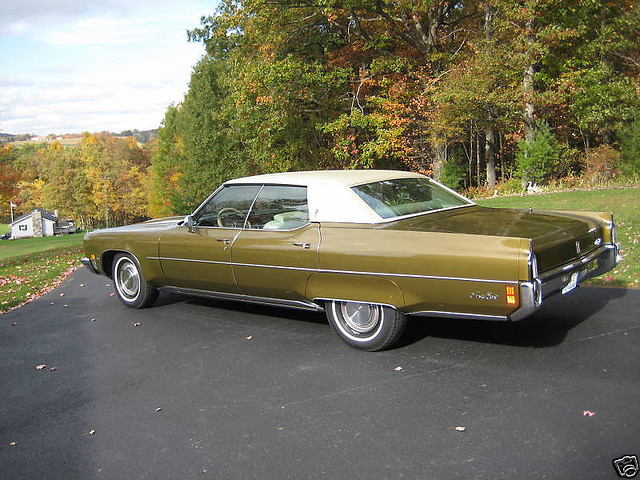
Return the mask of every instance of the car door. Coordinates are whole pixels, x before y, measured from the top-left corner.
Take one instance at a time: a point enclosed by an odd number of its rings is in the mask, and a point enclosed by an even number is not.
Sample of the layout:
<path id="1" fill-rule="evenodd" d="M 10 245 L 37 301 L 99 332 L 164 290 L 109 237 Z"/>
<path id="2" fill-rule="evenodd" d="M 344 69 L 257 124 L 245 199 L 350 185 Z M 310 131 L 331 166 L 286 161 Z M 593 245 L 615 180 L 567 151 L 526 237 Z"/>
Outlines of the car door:
<path id="1" fill-rule="evenodd" d="M 232 259 L 236 279 L 241 292 L 251 296 L 300 301 L 304 301 L 307 280 L 317 265 L 317 253 L 320 240 L 319 224 L 309 222 L 306 186 L 265 185 L 257 196 L 244 228 L 235 239 L 232 246 Z"/>
<path id="2" fill-rule="evenodd" d="M 231 245 L 243 226 L 252 203 L 261 185 L 230 185 L 222 188 L 203 204 L 193 215 L 194 226 L 179 225 L 163 234 L 159 243 L 159 256 L 167 285 L 191 289 L 230 293 L 240 293 L 235 280 L 231 263 Z"/>

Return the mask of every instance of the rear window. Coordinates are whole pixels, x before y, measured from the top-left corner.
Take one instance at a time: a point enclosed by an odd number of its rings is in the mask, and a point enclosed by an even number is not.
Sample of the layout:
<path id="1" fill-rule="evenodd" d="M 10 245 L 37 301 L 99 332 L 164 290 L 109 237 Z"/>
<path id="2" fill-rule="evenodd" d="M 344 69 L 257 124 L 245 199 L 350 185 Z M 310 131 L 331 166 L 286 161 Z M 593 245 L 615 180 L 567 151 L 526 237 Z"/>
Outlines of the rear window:
<path id="1" fill-rule="evenodd" d="M 428 212 L 430 211 L 469 205 L 474 205 L 471 201 L 446 189 L 427 178 L 402 178 L 375 182 L 352 187 L 353 191 L 371 208 L 379 215 L 385 219 Z"/>

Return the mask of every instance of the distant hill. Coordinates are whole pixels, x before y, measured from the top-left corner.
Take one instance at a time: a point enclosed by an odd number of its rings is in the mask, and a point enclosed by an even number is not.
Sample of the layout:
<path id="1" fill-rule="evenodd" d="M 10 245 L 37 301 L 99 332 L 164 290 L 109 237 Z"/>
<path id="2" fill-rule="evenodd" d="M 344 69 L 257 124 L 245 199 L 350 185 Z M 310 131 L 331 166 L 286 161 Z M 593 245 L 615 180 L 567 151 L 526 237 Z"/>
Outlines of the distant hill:
<path id="1" fill-rule="evenodd" d="M 74 146 L 80 143 L 82 138 L 82 134 L 42 135 L 41 136 L 28 134 L 12 134 L 0 132 L 0 143 L 13 143 L 16 145 L 20 145 L 38 143 L 51 143 L 57 140 L 64 146 Z M 109 131 L 109 135 L 116 137 L 133 137 L 138 143 L 143 144 L 147 143 L 157 136 L 157 129 L 141 131 L 136 129 L 132 130 L 127 130 L 117 133 Z M 104 132 L 95 132 L 99 134 Z"/>

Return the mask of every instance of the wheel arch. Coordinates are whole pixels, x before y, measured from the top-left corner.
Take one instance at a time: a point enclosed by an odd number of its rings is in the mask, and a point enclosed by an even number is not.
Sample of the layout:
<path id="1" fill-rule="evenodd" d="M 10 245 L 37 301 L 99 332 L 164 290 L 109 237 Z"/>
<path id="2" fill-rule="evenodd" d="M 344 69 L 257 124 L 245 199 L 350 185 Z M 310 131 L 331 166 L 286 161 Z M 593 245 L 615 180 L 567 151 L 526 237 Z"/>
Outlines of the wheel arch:
<path id="1" fill-rule="evenodd" d="M 118 254 L 126 254 L 132 257 L 137 264 L 139 268 L 143 268 L 142 267 L 139 260 L 134 254 L 127 250 L 121 249 L 110 249 L 104 251 L 101 256 L 101 264 L 104 274 L 108 277 L 112 279 L 113 277 L 113 262 L 115 258 Z"/>
<path id="2" fill-rule="evenodd" d="M 402 292 L 395 282 L 381 277 L 340 274 L 329 274 L 319 273 L 310 275 L 307 284 L 305 296 L 323 308 L 326 301 L 343 301 L 367 303 L 390 307 L 398 311 L 406 304 Z"/>

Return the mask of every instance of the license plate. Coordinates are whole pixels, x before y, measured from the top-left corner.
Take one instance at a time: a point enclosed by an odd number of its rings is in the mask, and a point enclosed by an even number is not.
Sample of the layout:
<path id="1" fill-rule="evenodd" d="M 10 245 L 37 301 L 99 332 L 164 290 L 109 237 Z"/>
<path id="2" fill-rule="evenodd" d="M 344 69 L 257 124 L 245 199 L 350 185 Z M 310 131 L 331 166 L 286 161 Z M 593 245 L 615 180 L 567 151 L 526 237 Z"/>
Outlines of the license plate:
<path id="1" fill-rule="evenodd" d="M 578 272 L 573 272 L 575 273 L 572 273 L 571 277 L 567 285 L 562 289 L 561 294 L 565 294 L 571 291 L 577 287 L 578 276 Z"/>

